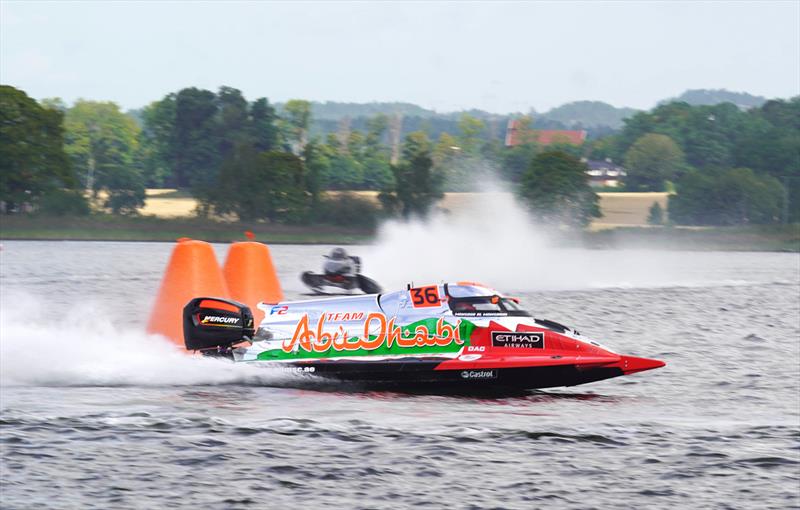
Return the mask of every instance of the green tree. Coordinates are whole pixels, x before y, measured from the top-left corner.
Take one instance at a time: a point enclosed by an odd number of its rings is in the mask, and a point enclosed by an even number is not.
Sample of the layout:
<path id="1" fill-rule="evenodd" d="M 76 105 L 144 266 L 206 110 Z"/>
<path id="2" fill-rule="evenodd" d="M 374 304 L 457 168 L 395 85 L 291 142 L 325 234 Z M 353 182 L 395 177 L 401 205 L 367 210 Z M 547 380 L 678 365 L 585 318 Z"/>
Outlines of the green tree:
<path id="1" fill-rule="evenodd" d="M 367 123 L 367 132 L 365 140 L 365 148 L 362 160 L 364 171 L 364 189 L 381 190 L 392 186 L 394 178 L 391 170 L 390 159 L 390 149 L 382 143 L 389 124 L 388 116 L 380 114 L 369 119 Z"/>
<path id="2" fill-rule="evenodd" d="M 363 161 L 363 188 L 369 190 L 381 190 L 391 188 L 394 184 L 394 175 L 387 155 L 383 154 L 368 154 Z"/>
<path id="3" fill-rule="evenodd" d="M 490 172 L 491 163 L 495 156 L 494 146 L 490 143 L 475 139 L 467 145 L 468 150 L 464 150 L 463 143 L 447 133 L 442 133 L 433 151 L 434 173 L 440 176 L 443 182 L 443 190 L 459 192 L 480 190 L 487 180 L 492 180 L 497 177 Z"/>
<path id="4" fill-rule="evenodd" d="M 304 100 L 294 99 L 286 102 L 283 108 L 284 110 L 286 124 L 290 142 L 295 153 L 300 153 L 307 142 L 309 129 L 311 121 L 311 102 Z"/>
<path id="5" fill-rule="evenodd" d="M 216 98 L 217 118 L 215 124 L 218 132 L 216 138 L 219 144 L 219 158 L 226 159 L 237 145 L 253 142 L 252 138 L 253 132 L 249 116 L 249 105 L 240 90 L 222 85 L 217 93 Z"/>
<path id="6" fill-rule="evenodd" d="M 366 145 L 374 151 L 384 151 L 388 152 L 386 148 L 382 145 L 382 140 L 387 129 L 389 121 L 387 116 L 383 114 L 380 114 L 368 119 L 367 126 Z"/>
<path id="7" fill-rule="evenodd" d="M 662 191 L 664 187 L 664 181 L 673 179 L 682 168 L 684 164 L 684 156 L 682 151 L 672 139 L 665 135 L 650 133 L 638 139 L 625 154 L 625 163 L 628 173 L 625 184 L 627 189 L 634 190 Z"/>
<path id="8" fill-rule="evenodd" d="M 389 161 L 391 151 L 380 142 L 386 127 L 386 118 L 380 116 L 369 120 L 366 134 L 357 130 L 349 131 L 345 139 L 330 133 L 325 144 L 318 144 L 314 151 L 321 177 L 320 181 L 323 188 L 337 190 L 353 190 L 364 189 L 381 190 L 391 186 L 394 179 Z"/>
<path id="9" fill-rule="evenodd" d="M 463 168 L 462 161 L 462 148 L 455 137 L 445 132 L 440 135 L 438 141 L 432 150 L 433 171 L 442 176 L 443 184 L 446 189 L 452 190 L 455 182 L 459 180 L 459 177 L 463 178 L 458 171 Z"/>
<path id="10" fill-rule="evenodd" d="M 687 129 L 687 124 L 692 114 L 692 107 L 686 103 L 674 102 L 659 106 L 650 112 L 641 112 L 628 119 L 625 119 L 625 127 L 615 138 L 614 149 L 610 157 L 621 162 L 626 153 L 637 140 L 650 133 L 661 134 L 669 137 L 680 146 L 684 143 L 683 134 Z"/>
<path id="11" fill-rule="evenodd" d="M 575 157 L 560 151 L 546 151 L 533 158 L 527 170 L 523 175 L 517 193 L 533 215 L 539 220 L 547 223 L 564 224 L 572 226 L 585 226 L 594 218 L 601 216 L 598 203 L 599 199 L 589 185 L 587 166 Z"/>
<path id="12" fill-rule="evenodd" d="M 800 95 L 787 101 L 779 100 L 768 101 L 759 109 L 755 109 L 747 112 L 752 118 L 742 131 L 736 142 L 734 149 L 736 165 L 751 168 L 759 174 L 769 174 L 777 179 L 785 186 L 787 193 L 786 211 L 790 222 L 800 222 L 800 119 Z"/>
<path id="13" fill-rule="evenodd" d="M 568 141 L 566 137 L 560 136 L 556 136 L 551 144 L 547 146 L 547 151 L 558 151 L 563 152 L 580 159 L 589 148 L 574 144 Z"/>
<path id="14" fill-rule="evenodd" d="M 222 160 L 226 159 L 238 145 L 252 145 L 257 152 L 276 150 L 280 144 L 275 112 L 265 97 L 248 104 L 240 91 L 234 88 L 222 86 L 217 93 L 193 88 L 184 89 L 175 94 L 170 94 L 140 110 L 143 127 L 140 139 L 140 154 L 136 157 L 147 183 L 151 185 L 165 184 L 191 190 L 202 200 L 209 193 L 213 193 Z"/>
<path id="15" fill-rule="evenodd" d="M 2 212 L 16 211 L 24 204 L 37 204 L 44 196 L 57 194 L 64 198 L 63 190 L 77 190 L 79 183 L 63 147 L 63 113 L 57 109 L 43 108 L 22 91 L 10 86 L 0 85 L 0 200 L 3 204 Z M 83 197 L 74 192 L 69 194 L 73 201 L 83 202 Z"/>
<path id="16" fill-rule="evenodd" d="M 674 102 L 662 105 L 649 112 L 641 112 L 626 120 L 624 129 L 610 139 L 603 151 L 604 155 L 618 160 L 629 151 L 638 140 L 651 133 L 670 137 L 684 153 L 687 166 L 706 171 L 714 171 L 727 168 L 750 168 L 758 175 L 771 175 L 780 181 L 787 190 L 787 211 L 789 221 L 800 221 L 800 119 L 800 96 L 787 100 L 769 100 L 759 107 L 743 111 L 734 104 L 726 103 L 712 105 L 692 106 L 684 102 Z"/>
<path id="17" fill-rule="evenodd" d="M 502 156 L 506 148 L 503 143 L 498 139 L 490 139 L 482 144 L 480 151 L 480 158 L 493 168 L 499 169 L 502 162 Z"/>
<path id="18" fill-rule="evenodd" d="M 65 113 L 68 108 L 66 104 L 61 97 L 54 97 L 52 98 L 45 98 L 39 101 L 40 105 L 45 108 L 56 110 Z"/>
<path id="19" fill-rule="evenodd" d="M 733 151 L 736 137 L 742 130 L 748 116 L 733 104 L 728 103 L 711 106 L 693 107 L 681 129 L 681 140 L 679 144 L 683 150 L 688 164 L 698 169 L 729 167 L 733 162 Z"/>
<path id="20" fill-rule="evenodd" d="M 408 135 L 403 144 L 401 161 L 393 169 L 395 180 L 394 189 L 382 192 L 379 196 L 385 210 L 391 213 L 398 212 L 407 219 L 413 215 L 424 217 L 428 215 L 432 206 L 443 197 L 441 176 L 433 171 L 432 149 L 430 141 L 424 132 L 413 132 Z"/>
<path id="21" fill-rule="evenodd" d="M 749 169 L 740 168 L 727 170 L 690 171 L 676 182 L 677 194 L 669 196 L 669 218 L 676 223 L 690 225 L 729 225 L 774 223 L 780 221 L 781 204 L 784 190 L 780 182 L 770 176 L 759 176 Z"/>
<path id="22" fill-rule="evenodd" d="M 139 135 L 138 152 L 135 157 L 136 161 L 146 185 L 150 187 L 160 187 L 166 185 L 178 187 L 178 183 L 175 174 L 176 145 L 175 134 L 176 108 L 176 99 L 175 94 L 169 94 L 161 100 L 152 102 L 141 110 L 142 129 Z"/>
<path id="23" fill-rule="evenodd" d="M 307 217 L 311 194 L 306 191 L 307 184 L 303 162 L 299 157 L 288 153 L 272 151 L 258 153 L 252 146 L 245 145 L 236 148 L 230 157 L 223 162 L 219 179 L 219 193 L 212 195 L 212 203 L 217 211 L 223 213 L 235 213 L 241 221 L 267 219 L 273 222 L 295 223 L 304 221 Z"/>
<path id="24" fill-rule="evenodd" d="M 458 122 L 459 135 L 458 142 L 461 149 L 465 154 L 477 154 L 480 143 L 480 134 L 484 131 L 485 127 L 484 122 L 465 113 L 460 118 Z"/>
<path id="25" fill-rule="evenodd" d="M 279 133 L 276 125 L 277 117 L 275 111 L 266 98 L 259 98 L 251 104 L 250 109 L 251 128 L 252 132 L 251 134 L 254 146 L 259 151 L 267 151 L 278 150 L 279 140 Z"/>
<path id="26" fill-rule="evenodd" d="M 507 180 L 513 183 L 519 183 L 523 175 L 526 171 L 531 161 L 537 154 L 541 152 L 537 139 L 537 134 L 532 128 L 533 119 L 528 116 L 524 116 L 516 120 L 517 131 L 516 138 L 518 143 L 511 147 L 506 147 L 501 154 L 500 168 L 502 177 Z"/>
<path id="27" fill-rule="evenodd" d="M 305 175 L 305 189 L 309 192 L 310 206 L 312 211 L 316 210 L 321 198 L 321 193 L 324 188 L 324 176 L 329 163 L 327 159 L 324 155 L 322 149 L 317 141 L 311 140 L 305 147 L 303 153 L 303 160 L 306 168 Z"/>
<path id="28" fill-rule="evenodd" d="M 86 177 L 85 186 L 97 196 L 98 191 L 103 190 L 108 194 L 103 206 L 110 208 L 115 213 L 132 213 L 144 205 L 145 191 L 143 179 L 134 161 L 138 148 L 139 127 L 131 117 L 122 113 L 116 103 L 79 100 L 66 112 L 65 120 L 66 142 L 65 149 L 78 173 Z"/>
<path id="29" fill-rule="evenodd" d="M 183 89 L 175 95 L 174 147 L 174 183 L 180 188 L 191 188 L 194 195 L 201 200 L 213 192 L 221 160 L 217 111 L 216 95 L 211 91 L 194 88 Z"/>
<path id="30" fill-rule="evenodd" d="M 528 143 L 510 147 L 503 153 L 501 168 L 502 176 L 507 180 L 513 183 L 517 183 L 521 181 L 523 175 L 526 171 L 531 161 L 540 151 L 537 145 L 533 143 Z"/>
<path id="31" fill-rule="evenodd" d="M 594 140 L 589 143 L 589 151 L 588 158 L 592 160 L 601 160 L 612 159 L 614 154 L 613 149 L 614 137 L 609 136 L 601 139 Z"/>
<path id="32" fill-rule="evenodd" d="M 329 189 L 347 190 L 351 190 L 360 188 L 364 178 L 364 171 L 360 162 L 348 152 L 342 151 L 332 155 L 329 159 L 330 163 L 327 180 Z"/>

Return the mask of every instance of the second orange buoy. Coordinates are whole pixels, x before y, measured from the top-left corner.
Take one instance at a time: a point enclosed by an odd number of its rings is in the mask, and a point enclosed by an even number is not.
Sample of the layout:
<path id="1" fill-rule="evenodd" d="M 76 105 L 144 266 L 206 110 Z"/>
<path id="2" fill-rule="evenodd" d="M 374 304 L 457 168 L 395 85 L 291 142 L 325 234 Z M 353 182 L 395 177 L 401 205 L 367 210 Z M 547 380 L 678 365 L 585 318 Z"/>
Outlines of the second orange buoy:
<path id="1" fill-rule="evenodd" d="M 255 324 L 259 324 L 265 314 L 255 306 L 260 302 L 276 303 L 283 300 L 283 294 L 280 283 L 267 246 L 257 242 L 236 242 L 231 245 L 223 269 L 223 274 L 232 299 L 239 301 L 247 305 L 253 312 Z"/>

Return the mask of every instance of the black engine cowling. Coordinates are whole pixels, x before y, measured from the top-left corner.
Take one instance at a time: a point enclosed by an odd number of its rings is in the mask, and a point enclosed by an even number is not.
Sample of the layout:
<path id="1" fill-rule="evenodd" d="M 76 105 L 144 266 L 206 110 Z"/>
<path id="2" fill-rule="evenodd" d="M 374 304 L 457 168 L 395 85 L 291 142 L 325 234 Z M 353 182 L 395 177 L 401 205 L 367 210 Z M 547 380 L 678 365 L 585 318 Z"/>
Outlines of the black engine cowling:
<path id="1" fill-rule="evenodd" d="M 235 301 L 218 298 L 206 297 L 193 298 L 183 309 L 183 329 L 185 346 L 189 350 L 198 350 L 222 347 L 228 347 L 238 342 L 252 338 L 254 331 L 254 322 L 252 313 L 246 305 Z"/>

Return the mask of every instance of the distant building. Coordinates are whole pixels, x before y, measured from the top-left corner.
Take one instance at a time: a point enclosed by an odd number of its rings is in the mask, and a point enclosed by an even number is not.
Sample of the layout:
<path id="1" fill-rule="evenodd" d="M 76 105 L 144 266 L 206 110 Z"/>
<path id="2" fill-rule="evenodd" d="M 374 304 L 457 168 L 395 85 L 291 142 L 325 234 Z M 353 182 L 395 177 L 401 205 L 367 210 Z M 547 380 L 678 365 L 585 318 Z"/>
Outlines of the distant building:
<path id="1" fill-rule="evenodd" d="M 582 145 L 586 140 L 588 133 L 584 130 L 536 130 L 525 127 L 520 120 L 512 119 L 508 122 L 505 141 L 505 147 L 512 147 L 523 144 L 536 142 L 539 146 L 546 146 L 556 144 L 563 144 Z M 602 161 L 582 159 L 580 160 L 588 165 L 587 173 L 590 178 L 590 186 L 595 187 L 618 187 L 627 174 L 626 170 L 609 159 Z"/>
<path id="2" fill-rule="evenodd" d="M 593 187 L 618 187 L 623 179 L 627 174 L 626 170 L 622 167 L 613 163 L 609 158 L 603 161 L 581 159 L 589 168 L 587 172 L 590 178 L 590 185 Z"/>
<path id="3" fill-rule="evenodd" d="M 554 144 L 566 143 L 576 145 L 581 145 L 586 141 L 587 133 L 585 130 L 538 130 L 528 129 L 520 125 L 521 120 L 510 119 L 507 126 L 505 141 L 505 147 L 511 147 L 527 143 L 535 142 L 541 146 L 546 146 Z"/>

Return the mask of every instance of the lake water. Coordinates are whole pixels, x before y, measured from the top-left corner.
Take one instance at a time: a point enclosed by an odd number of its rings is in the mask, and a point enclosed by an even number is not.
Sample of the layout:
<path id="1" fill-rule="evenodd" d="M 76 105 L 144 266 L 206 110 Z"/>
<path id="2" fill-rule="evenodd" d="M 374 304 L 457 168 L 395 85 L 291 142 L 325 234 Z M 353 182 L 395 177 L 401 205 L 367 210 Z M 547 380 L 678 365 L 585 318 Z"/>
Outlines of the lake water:
<path id="1" fill-rule="evenodd" d="M 622 353 L 666 360 L 666 368 L 584 386 L 496 398 L 343 391 L 294 385 L 292 380 L 271 378 L 257 369 L 186 357 L 166 341 L 142 332 L 172 245 L 151 243 L 3 242 L 0 254 L 0 507 L 5 508 L 270 508 L 330 506 L 334 508 L 621 508 L 800 508 L 800 256 L 780 253 L 714 253 L 532 249 L 517 253 L 512 243 L 489 251 L 484 245 L 447 254 L 434 247 L 423 259 L 404 243 L 350 249 L 364 257 L 366 272 L 389 288 L 445 278 L 478 279 L 518 296 L 533 314 L 570 325 Z M 271 250 L 288 298 L 300 297 L 299 272 L 319 267 L 327 246 L 272 246 Z M 218 245 L 217 254 L 223 260 L 228 246 Z"/>

